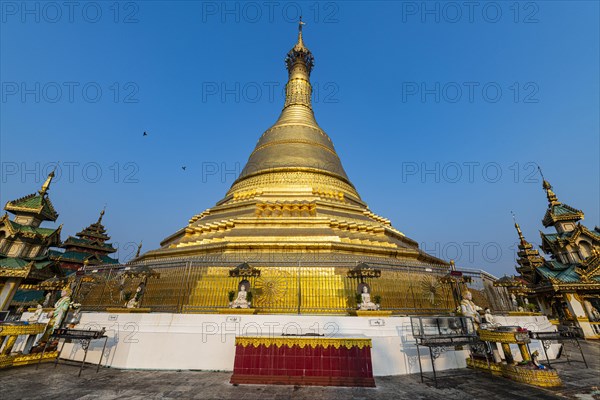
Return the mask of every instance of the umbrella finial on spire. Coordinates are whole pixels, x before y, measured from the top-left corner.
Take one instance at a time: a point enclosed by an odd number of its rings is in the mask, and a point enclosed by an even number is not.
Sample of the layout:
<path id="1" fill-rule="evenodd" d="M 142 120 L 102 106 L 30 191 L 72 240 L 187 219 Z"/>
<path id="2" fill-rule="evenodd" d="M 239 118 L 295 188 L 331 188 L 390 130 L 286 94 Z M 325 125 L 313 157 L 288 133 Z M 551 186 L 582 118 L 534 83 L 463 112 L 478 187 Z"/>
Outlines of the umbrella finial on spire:
<path id="1" fill-rule="evenodd" d="M 543 188 L 546 192 L 548 201 L 550 205 L 551 205 L 559 204 L 556 194 L 552 191 L 552 186 L 545 178 L 539 165 L 538 167 L 538 171 L 539 171 L 543 181 L 543 185 L 542 186 Z"/>
<path id="2" fill-rule="evenodd" d="M 97 224 L 101 224 L 103 217 L 105 213 L 106 208 L 106 204 L 100 213 L 99 217 L 97 221 Z"/>
<path id="3" fill-rule="evenodd" d="M 516 220 L 516 217 L 513 211 L 511 211 L 512 216 L 514 223 L 514 225 L 518 233 L 520 240 L 521 244 L 523 244 L 525 243 L 525 239 L 522 232 L 520 227 Z"/>

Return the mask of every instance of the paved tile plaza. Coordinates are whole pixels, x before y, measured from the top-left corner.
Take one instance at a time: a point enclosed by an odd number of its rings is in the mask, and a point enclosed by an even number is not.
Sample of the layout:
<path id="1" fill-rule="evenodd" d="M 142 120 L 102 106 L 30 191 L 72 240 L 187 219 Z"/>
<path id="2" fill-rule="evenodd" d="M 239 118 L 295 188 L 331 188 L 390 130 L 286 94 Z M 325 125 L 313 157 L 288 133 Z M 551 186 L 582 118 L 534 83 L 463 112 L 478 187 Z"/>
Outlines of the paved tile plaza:
<path id="1" fill-rule="evenodd" d="M 528 386 L 467 369 L 450 371 L 440 374 L 438 389 L 431 384 L 421 384 L 418 375 L 381 377 L 376 378 L 377 388 L 302 387 L 249 385 L 233 386 L 228 383 L 231 373 L 227 372 L 121 370 L 104 368 L 98 373 L 90 366 L 84 369 L 81 378 L 77 377 L 78 367 L 62 364 L 55 369 L 52 364 L 42 364 L 38 370 L 31 366 L 0 370 L 0 400 L 25 399 L 233 399 L 239 400 L 304 399 L 316 400 L 331 399 L 375 399 L 379 400 L 418 399 L 565 399 L 600 399 L 600 342 L 587 342 L 582 345 L 591 368 L 578 363 L 556 365 L 565 384 L 562 388 L 542 389 Z M 580 359 L 573 349 L 568 348 L 574 359 Z"/>

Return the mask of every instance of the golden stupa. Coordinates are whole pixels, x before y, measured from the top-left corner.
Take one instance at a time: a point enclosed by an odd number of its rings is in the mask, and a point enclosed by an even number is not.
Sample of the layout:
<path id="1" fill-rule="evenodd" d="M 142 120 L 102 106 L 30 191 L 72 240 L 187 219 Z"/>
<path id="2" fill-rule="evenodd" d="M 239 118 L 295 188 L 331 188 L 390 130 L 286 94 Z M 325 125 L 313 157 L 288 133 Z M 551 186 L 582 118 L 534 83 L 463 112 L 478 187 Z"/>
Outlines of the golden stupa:
<path id="1" fill-rule="evenodd" d="M 393 227 L 389 220 L 371 212 L 346 174 L 331 139 L 317 123 L 312 109 L 310 76 L 314 63 L 313 55 L 304 43 L 301 23 L 297 42 L 285 59 L 289 76 L 284 107 L 278 120 L 262 134 L 246 165 L 223 199 L 214 206 L 193 217 L 187 226 L 166 238 L 159 249 L 147 252 L 142 259 L 147 260 L 176 257 L 192 257 L 214 253 L 295 253 L 348 254 L 360 260 L 366 257 L 378 257 L 411 260 L 417 265 L 448 266 L 445 262 L 425 253 L 418 248 L 418 244 Z"/>
<path id="2" fill-rule="evenodd" d="M 223 199 L 214 206 L 192 217 L 188 225 L 162 240 L 160 248 L 146 252 L 134 261 L 149 266 L 161 267 L 161 279 L 148 281 L 148 291 L 144 298 L 145 306 L 173 307 L 180 312 L 209 312 L 228 307 L 228 293 L 237 290 L 241 280 L 247 281 L 253 293 L 253 306 L 261 313 L 279 312 L 310 313 L 344 313 L 356 307 L 356 293 L 365 283 L 380 300 L 382 308 L 404 313 L 408 310 L 449 309 L 455 307 L 451 289 L 443 280 L 450 264 L 422 251 L 416 242 L 393 227 L 389 220 L 373 213 L 364 202 L 346 174 L 330 138 L 318 124 L 312 109 L 310 76 L 314 63 L 313 55 L 304 43 L 300 22 L 297 42 L 285 59 L 289 76 L 284 107 L 278 120 L 262 134 L 246 165 Z"/>

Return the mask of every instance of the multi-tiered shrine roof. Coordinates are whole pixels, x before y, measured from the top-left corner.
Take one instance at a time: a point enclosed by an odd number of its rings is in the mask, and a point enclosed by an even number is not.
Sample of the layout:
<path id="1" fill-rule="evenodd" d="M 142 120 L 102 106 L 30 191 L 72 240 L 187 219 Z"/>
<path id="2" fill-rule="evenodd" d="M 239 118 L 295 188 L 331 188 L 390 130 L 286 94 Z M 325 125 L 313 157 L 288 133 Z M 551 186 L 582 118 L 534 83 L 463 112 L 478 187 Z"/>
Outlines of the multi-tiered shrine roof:
<path id="1" fill-rule="evenodd" d="M 60 247 L 65 249 L 64 252 L 53 250 L 51 252 L 51 257 L 56 260 L 61 262 L 63 266 L 69 269 L 76 269 L 82 266 L 86 262 L 91 265 L 106 264 L 117 264 L 118 260 L 108 255 L 117 251 L 112 244 L 105 242 L 111 238 L 106 234 L 106 230 L 102 222 L 105 212 L 103 209 L 97 221 L 76 234 L 76 237 L 70 235 Z"/>
<path id="2" fill-rule="evenodd" d="M 551 259 L 545 259 L 539 255 L 538 251 L 532 249 L 532 245 L 526 242 L 528 251 L 524 251 L 523 243 L 524 239 L 517 224 L 517 228 L 521 241 L 517 271 L 532 285 L 540 288 L 553 286 L 557 288 L 563 285 L 571 285 L 584 283 L 591 284 L 590 288 L 595 288 L 600 282 L 600 233 L 597 229 L 591 230 L 578 222 L 584 218 L 583 212 L 559 201 L 549 182 L 544 179 L 543 185 L 548 201 L 548 207 L 542 222 L 545 227 L 554 227 L 557 231 L 553 233 L 539 232 L 542 240 L 541 248 Z M 522 268 L 525 264 L 529 268 Z"/>
<path id="3" fill-rule="evenodd" d="M 60 237 L 61 227 L 55 228 L 45 228 L 26 225 L 15 222 L 10 220 L 8 214 L 6 214 L 0 219 L 0 223 L 5 223 L 8 230 L 11 234 L 46 241 L 48 241 L 50 245 L 58 245 L 60 242 Z"/>
<path id="4" fill-rule="evenodd" d="M 53 170 L 49 175 L 46 181 L 39 192 L 28 195 L 9 202 L 5 205 L 5 210 L 17 215 L 23 214 L 26 215 L 33 215 L 41 220 L 54 221 L 58 218 L 58 214 L 55 209 L 47 194 L 51 181 L 55 175 Z"/>
<path id="5" fill-rule="evenodd" d="M 62 225 L 56 228 L 48 228 L 40 227 L 40 223 L 44 221 L 54 221 L 59 217 L 48 196 L 50 185 L 55 175 L 51 172 L 39 191 L 34 193 L 6 203 L 5 210 L 15 215 L 15 220 L 10 220 L 8 213 L 0 218 L 0 277 L 12 277 L 21 278 L 30 283 L 46 279 L 55 274 L 60 274 L 60 268 L 48 257 L 48 247 L 60 245 L 61 241 L 60 236 Z"/>

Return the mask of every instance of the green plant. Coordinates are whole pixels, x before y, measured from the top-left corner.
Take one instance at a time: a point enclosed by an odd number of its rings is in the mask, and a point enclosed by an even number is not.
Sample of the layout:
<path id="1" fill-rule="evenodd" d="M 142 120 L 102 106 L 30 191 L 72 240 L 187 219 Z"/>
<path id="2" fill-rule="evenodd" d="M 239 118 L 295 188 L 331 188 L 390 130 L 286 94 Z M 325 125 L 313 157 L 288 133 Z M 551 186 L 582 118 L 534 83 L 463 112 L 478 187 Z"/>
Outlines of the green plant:
<path id="1" fill-rule="evenodd" d="M 235 291 L 232 290 L 228 292 L 228 296 L 229 302 L 232 302 L 234 300 L 235 296 Z"/>
<path id="2" fill-rule="evenodd" d="M 356 304 L 359 305 L 362 303 L 362 295 L 360 293 L 356 293 L 355 296 Z"/>
<path id="3" fill-rule="evenodd" d="M 252 292 L 248 292 L 246 298 L 249 303 L 251 303 L 253 298 L 253 296 Z"/>
<path id="4" fill-rule="evenodd" d="M 536 312 L 537 310 L 537 306 L 535 304 L 529 303 L 526 308 L 530 311 L 532 312 Z"/>
<path id="5" fill-rule="evenodd" d="M 377 304 L 381 304 L 381 297 L 380 295 L 376 295 L 372 298 L 374 298 L 374 303 Z"/>

